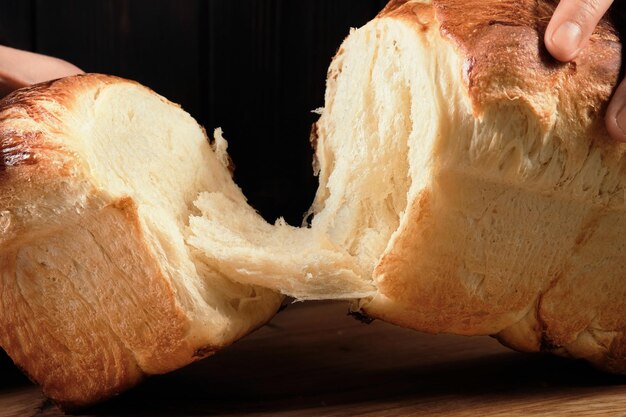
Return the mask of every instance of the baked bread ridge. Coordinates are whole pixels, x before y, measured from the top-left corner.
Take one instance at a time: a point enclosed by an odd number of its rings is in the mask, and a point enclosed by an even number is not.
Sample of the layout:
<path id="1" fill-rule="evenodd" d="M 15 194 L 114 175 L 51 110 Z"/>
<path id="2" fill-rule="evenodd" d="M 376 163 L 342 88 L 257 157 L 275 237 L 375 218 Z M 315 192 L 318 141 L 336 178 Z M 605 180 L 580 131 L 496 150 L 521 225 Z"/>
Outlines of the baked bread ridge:
<path id="1" fill-rule="evenodd" d="M 585 51 L 571 64 L 558 64 L 543 50 L 543 31 L 554 9 L 554 2 L 528 1 L 487 1 L 471 3 L 455 0 L 435 0 L 430 4 L 414 1 L 392 1 L 378 18 L 413 27 L 415 42 L 427 42 L 433 54 L 441 54 L 442 44 L 453 45 L 460 59 L 453 67 L 441 66 L 439 75 L 449 83 L 464 94 L 440 94 L 434 106 L 448 106 L 448 110 L 440 113 L 441 134 L 432 146 L 429 184 L 409 191 L 410 205 L 374 273 L 378 296 L 360 303 L 364 311 L 375 317 L 427 332 L 448 332 L 468 335 L 494 334 L 505 344 L 522 351 L 545 351 L 586 359 L 605 370 L 626 373 L 625 339 L 626 287 L 622 281 L 626 274 L 625 147 L 610 140 L 603 123 L 603 112 L 619 79 L 622 46 L 610 21 L 603 19 Z"/>
<path id="2" fill-rule="evenodd" d="M 281 297 L 268 290 L 234 283 L 219 274 L 213 264 L 199 259 L 192 248 L 183 243 L 193 200 L 200 191 L 216 191 L 245 204 L 224 163 L 225 142 L 217 142 L 212 150 L 201 127 L 183 110 L 139 84 L 111 76 L 91 74 L 67 78 L 20 90 L 0 102 L 0 345 L 23 371 L 43 387 L 45 394 L 65 407 L 78 407 L 98 402 L 131 387 L 147 375 L 165 373 L 206 357 L 268 321 L 279 308 Z"/>

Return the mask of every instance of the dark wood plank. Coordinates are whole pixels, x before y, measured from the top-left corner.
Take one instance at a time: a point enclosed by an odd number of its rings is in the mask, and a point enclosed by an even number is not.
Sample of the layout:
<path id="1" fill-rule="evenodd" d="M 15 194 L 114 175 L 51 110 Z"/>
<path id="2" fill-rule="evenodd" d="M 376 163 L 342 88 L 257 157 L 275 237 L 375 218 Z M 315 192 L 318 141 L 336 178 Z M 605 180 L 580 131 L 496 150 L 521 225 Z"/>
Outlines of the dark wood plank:
<path id="1" fill-rule="evenodd" d="M 2 0 L 0 3 L 0 43 L 4 45 L 16 48 L 30 50 L 34 49 L 35 33 L 33 0 Z"/>
<path id="2" fill-rule="evenodd" d="M 107 73 L 133 79 L 149 86 L 173 101 L 181 104 L 197 118 L 200 112 L 199 47 L 200 0 L 187 0 L 183 2 L 168 0 L 102 0 L 94 1 L 72 0 L 38 0 L 36 4 L 37 48 L 39 52 L 61 57 L 74 63 L 86 71 Z"/>
<path id="3" fill-rule="evenodd" d="M 270 221 L 283 214 L 290 223 L 299 224 L 310 204 L 317 185 L 311 169 L 311 150 L 308 141 L 311 125 L 318 118 L 310 111 L 323 105 L 326 72 L 331 59 L 351 27 L 358 27 L 370 20 L 379 10 L 378 0 L 303 0 L 299 1 L 277 0 L 249 0 L 242 2 L 227 0 L 213 0 L 208 3 L 209 48 L 202 48 L 209 54 L 207 60 L 208 81 L 207 128 L 223 127 L 231 145 L 231 153 L 237 167 L 236 178 L 253 205 Z"/>
<path id="4" fill-rule="evenodd" d="M 346 315 L 347 305 L 343 303 L 295 304 L 276 317 L 271 324 L 213 357 L 173 373 L 152 378 L 139 387 L 113 400 L 77 415 L 110 417 L 151 416 L 328 416 L 360 415 L 383 416 L 412 415 L 484 416 L 626 416 L 626 378 L 599 373 L 585 363 L 544 355 L 519 354 L 506 349 L 490 338 L 427 335 L 378 322 L 368 325 L 360 323 Z M 26 383 L 5 363 L 0 369 L 0 416 L 60 417 L 63 413 L 44 400 L 37 388 Z"/>

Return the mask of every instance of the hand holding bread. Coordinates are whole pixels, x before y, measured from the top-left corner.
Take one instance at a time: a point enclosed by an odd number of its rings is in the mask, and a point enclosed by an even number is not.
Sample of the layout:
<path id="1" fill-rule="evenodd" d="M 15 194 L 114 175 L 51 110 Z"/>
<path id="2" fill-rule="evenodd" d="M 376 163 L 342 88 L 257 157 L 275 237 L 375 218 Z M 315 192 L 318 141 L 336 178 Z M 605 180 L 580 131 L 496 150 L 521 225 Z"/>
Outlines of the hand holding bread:
<path id="1" fill-rule="evenodd" d="M 546 46 L 551 54 L 557 59 L 564 62 L 573 61 L 587 46 L 598 23 L 613 3 L 613 0 L 562 0 L 557 7 L 553 16 L 546 30 L 545 39 Z M 613 139 L 624 142 L 626 141 L 626 96 L 626 84 L 622 83 L 616 92 L 607 110 L 606 119 L 607 130 Z"/>
<path id="2" fill-rule="evenodd" d="M 83 73 L 80 69 L 74 65 L 60 59 L 48 56 L 20 50 L 0 45 L 0 98 L 19 88 L 46 81 Z"/>

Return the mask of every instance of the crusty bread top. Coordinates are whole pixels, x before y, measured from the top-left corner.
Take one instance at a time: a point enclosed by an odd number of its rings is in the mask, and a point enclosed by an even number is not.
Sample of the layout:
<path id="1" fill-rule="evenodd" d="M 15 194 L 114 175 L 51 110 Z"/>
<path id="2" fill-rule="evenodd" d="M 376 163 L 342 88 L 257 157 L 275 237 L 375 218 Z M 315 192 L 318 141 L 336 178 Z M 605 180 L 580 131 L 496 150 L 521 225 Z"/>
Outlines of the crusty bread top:
<path id="1" fill-rule="evenodd" d="M 60 177 L 69 177 L 76 174 L 80 170 L 71 151 L 58 142 L 46 139 L 49 132 L 64 132 L 63 119 L 64 111 L 73 107 L 77 95 L 97 84 L 107 84 L 118 78 L 96 75 L 86 77 L 81 76 L 47 82 L 19 90 L 0 101 L 0 207 L 2 211 L 0 221 L 0 247 L 9 243 L 12 239 L 22 236 L 28 223 L 37 220 L 33 213 L 23 209 L 24 201 L 30 201 L 33 207 L 40 203 L 46 206 L 53 202 L 59 203 L 59 208 L 67 207 L 65 203 L 50 197 L 58 193 L 57 184 Z M 8 220 L 8 212 L 12 215 Z"/>
<path id="2" fill-rule="evenodd" d="M 602 116 L 619 77 L 621 62 L 621 44 L 614 24 L 607 18 L 601 20 L 588 45 L 574 61 L 569 63 L 560 63 L 550 56 L 543 43 L 543 35 L 557 2 L 553 1 L 519 0 L 490 0 L 486 1 L 434 0 L 432 6 L 409 0 L 392 0 L 379 16 L 410 20 L 418 28 L 432 24 L 435 18 L 439 23 L 441 32 L 459 47 L 465 56 L 463 72 L 476 111 L 489 102 L 501 100 L 527 100 L 546 122 L 551 118 L 550 106 L 543 106 L 542 101 L 558 100 L 575 104 L 570 119 L 584 121 L 594 120 Z"/>

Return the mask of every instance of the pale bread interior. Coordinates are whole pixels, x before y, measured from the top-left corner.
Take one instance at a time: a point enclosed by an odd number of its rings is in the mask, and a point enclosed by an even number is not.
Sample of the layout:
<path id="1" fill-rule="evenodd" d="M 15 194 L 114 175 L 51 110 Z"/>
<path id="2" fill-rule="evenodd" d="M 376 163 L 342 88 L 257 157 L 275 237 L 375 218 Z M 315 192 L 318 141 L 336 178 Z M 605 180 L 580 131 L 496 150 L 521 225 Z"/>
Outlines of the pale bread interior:
<path id="1" fill-rule="evenodd" d="M 217 346 L 237 339 L 262 322 L 275 310 L 278 297 L 269 290 L 236 283 L 220 274 L 213 263 L 197 256 L 197 252 L 185 242 L 185 232 L 190 216 L 194 211 L 193 202 L 201 191 L 217 192 L 241 205 L 247 204 L 241 192 L 234 183 L 228 170 L 224 142 L 218 140 L 212 147 L 208 146 L 204 132 L 190 115 L 163 99 L 155 99 L 153 93 L 139 86 L 124 84 L 114 84 L 98 90 L 95 97 L 83 95 L 76 107 L 76 124 L 72 126 L 77 137 L 88 137 L 90 140 L 77 140 L 75 149 L 87 164 L 88 176 L 97 188 L 114 198 L 127 195 L 132 197 L 138 207 L 139 217 L 150 246 L 174 289 L 180 306 L 192 320 L 189 337 L 193 341 L 209 340 Z"/>
<path id="2" fill-rule="evenodd" d="M 314 219 L 306 228 L 294 228 L 280 221 L 270 226 L 252 209 L 218 193 L 204 193 L 194 202 L 203 214 L 192 217 L 189 243 L 202 251 L 204 257 L 213 261 L 229 278 L 274 289 L 299 299 L 355 299 L 372 297 L 377 293 L 372 271 L 382 255 L 389 247 L 404 217 L 407 203 L 429 183 L 432 148 L 436 138 L 448 129 L 443 113 L 448 112 L 445 89 L 449 87 L 438 80 L 442 68 L 456 68 L 459 57 L 445 43 L 436 52 L 427 50 L 432 39 L 426 41 L 415 35 L 415 29 L 392 19 L 378 19 L 358 30 L 354 30 L 342 46 L 331 66 L 327 83 L 326 104 L 318 123 L 317 164 L 319 168 L 320 187 L 310 213 Z"/>

